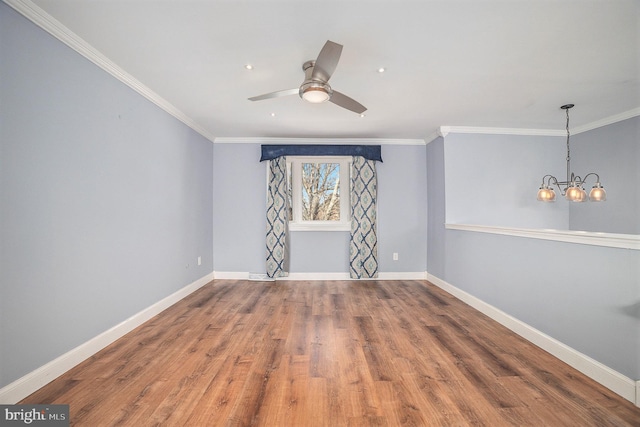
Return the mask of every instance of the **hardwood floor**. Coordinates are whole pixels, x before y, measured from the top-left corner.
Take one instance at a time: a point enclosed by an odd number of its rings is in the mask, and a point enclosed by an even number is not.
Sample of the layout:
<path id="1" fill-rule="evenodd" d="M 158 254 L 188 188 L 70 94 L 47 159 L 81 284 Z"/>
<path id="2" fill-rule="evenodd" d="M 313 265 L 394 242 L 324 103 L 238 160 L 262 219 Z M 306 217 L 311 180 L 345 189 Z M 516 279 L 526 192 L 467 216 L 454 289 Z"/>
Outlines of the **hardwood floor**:
<path id="1" fill-rule="evenodd" d="M 448 426 L 640 426 L 640 409 L 426 281 L 394 281 L 260 282 L 217 280 L 202 288 L 25 399 L 22 403 L 70 404 L 72 425 L 81 426 Z"/>

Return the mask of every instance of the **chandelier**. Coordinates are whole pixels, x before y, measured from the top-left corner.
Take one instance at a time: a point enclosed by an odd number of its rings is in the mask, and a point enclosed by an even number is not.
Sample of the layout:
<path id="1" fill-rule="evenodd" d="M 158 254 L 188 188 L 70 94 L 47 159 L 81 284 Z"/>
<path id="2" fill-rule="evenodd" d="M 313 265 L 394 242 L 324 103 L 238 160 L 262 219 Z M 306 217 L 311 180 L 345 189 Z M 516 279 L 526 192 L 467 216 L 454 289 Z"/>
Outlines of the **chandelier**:
<path id="1" fill-rule="evenodd" d="M 552 175 L 545 175 L 542 179 L 542 183 L 538 191 L 537 200 L 547 202 L 551 202 L 555 201 L 556 195 L 553 186 L 555 186 L 561 194 L 568 200 L 574 202 L 582 202 L 587 199 L 587 195 L 583 186 L 587 178 L 591 176 L 595 177 L 596 181 L 594 185 L 591 189 L 588 197 L 590 201 L 598 202 L 606 200 L 606 193 L 600 182 L 599 175 L 595 173 L 589 173 L 582 178 L 574 174 L 570 169 L 570 143 L 569 120 L 569 111 L 575 104 L 562 105 L 560 108 L 566 111 L 566 128 L 567 134 L 566 145 L 567 149 L 566 166 L 566 181 L 559 181 Z"/>

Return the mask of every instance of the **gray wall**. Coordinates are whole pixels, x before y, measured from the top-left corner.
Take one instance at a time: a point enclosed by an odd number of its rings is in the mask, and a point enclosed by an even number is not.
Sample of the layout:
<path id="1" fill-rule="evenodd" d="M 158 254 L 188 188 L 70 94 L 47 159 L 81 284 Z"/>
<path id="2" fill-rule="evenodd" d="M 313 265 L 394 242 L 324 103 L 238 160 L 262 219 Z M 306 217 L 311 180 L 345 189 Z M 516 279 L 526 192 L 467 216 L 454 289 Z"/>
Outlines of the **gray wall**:
<path id="1" fill-rule="evenodd" d="M 633 379 L 640 379 L 640 263 L 640 251 L 628 250 L 444 229 L 443 219 L 449 212 L 449 201 L 466 197 L 466 190 L 460 186 L 451 186 L 449 171 L 442 166 L 468 164 L 468 159 L 499 156 L 505 151 L 488 142 L 486 137 L 477 138 L 477 144 L 467 144 L 464 151 L 448 148 L 450 135 L 443 139 L 439 138 L 427 146 L 428 187 L 429 191 L 428 242 L 428 272 L 536 328 L 554 338 Z M 492 207 L 496 208 L 496 216 L 502 216 L 506 212 L 501 205 L 491 204 L 483 215 L 489 214 Z M 536 199 L 530 184 L 526 189 L 530 197 Z M 519 205 L 519 195 L 515 195 L 514 205 Z M 450 144 L 459 145 L 459 140 L 455 137 Z M 442 202 L 446 198 L 446 207 Z"/>
<path id="2" fill-rule="evenodd" d="M 264 272 L 265 165 L 259 162 L 259 144 L 212 144 L 0 3 L 0 333 L 0 388 L 212 271 Z M 452 194 L 459 204 L 467 202 L 447 186 L 465 189 L 475 174 L 488 185 L 500 185 L 500 177 L 528 167 L 526 153 L 543 153 L 534 160 L 533 185 L 514 186 L 512 182 L 501 190 L 518 202 L 511 206 L 474 200 L 482 217 L 467 218 L 474 206 L 453 209 L 451 218 L 479 223 L 495 214 L 517 226 L 535 209 L 550 209 L 541 215 L 555 216 L 557 205 L 532 205 L 519 202 L 522 193 L 533 196 L 543 173 L 563 173 L 564 147 L 529 150 L 513 153 L 502 138 L 491 138 L 474 147 L 473 141 L 460 139 L 463 146 L 454 147 L 454 134 L 424 146 L 385 145 L 379 171 L 379 251 L 381 272 L 428 271 L 632 378 L 640 379 L 640 256 L 637 252 L 444 229 L 446 201 Z M 292 272 L 347 272 L 347 233 L 297 233 L 292 236 Z M 578 135 L 576 139 L 615 140 L 638 131 L 636 118 L 627 131 L 614 127 Z M 602 176 L 613 204 L 616 178 L 609 169 L 617 161 L 593 166 Z M 566 272 L 568 254 L 580 267 Z M 399 252 L 400 260 L 391 261 L 392 252 Z M 576 148 L 575 163 L 583 162 Z M 201 256 L 203 264 L 196 267 L 196 257 Z M 451 170 L 458 174 L 448 182 Z"/>
<path id="3" fill-rule="evenodd" d="M 388 145 L 382 147 L 383 163 L 377 165 L 378 179 L 378 213 L 379 267 L 381 272 L 426 272 L 427 230 L 425 219 L 427 213 L 426 154 L 424 145 L 408 145 L 404 146 Z M 398 252 L 398 261 L 392 261 L 392 254 Z"/>
<path id="4" fill-rule="evenodd" d="M 163 111 L 17 14 L 0 2 L 0 204 L 0 388 L 114 326 L 143 309 L 213 271 L 212 236 L 212 143 Z M 197 257 L 202 256 L 202 266 L 196 266 Z"/>
<path id="5" fill-rule="evenodd" d="M 590 172 L 598 173 L 607 192 L 608 200 L 604 203 L 569 203 L 556 191 L 558 200 L 554 203 L 537 202 L 535 195 L 544 175 L 551 174 L 560 180 L 566 180 L 566 137 L 463 134 L 451 134 L 446 137 L 444 160 L 447 180 L 446 207 L 447 222 L 512 227 L 591 231 L 640 235 L 640 116 L 571 136 L 571 171 L 583 177 Z M 588 192 L 595 181 L 595 177 L 590 177 L 585 188 Z"/>
<path id="6" fill-rule="evenodd" d="M 214 271 L 265 273 L 266 251 L 265 239 L 266 231 L 266 162 L 260 162 L 260 145 L 247 143 L 231 144 L 216 143 L 213 147 L 214 166 L 213 171 L 214 224 L 213 225 L 216 244 L 214 248 Z"/>
<path id="7" fill-rule="evenodd" d="M 216 246 L 214 250 L 215 272 L 247 272 L 264 273 L 266 252 L 265 248 L 266 162 L 259 163 L 260 153 L 260 143 L 215 143 L 214 148 L 214 206 Z M 383 163 L 377 163 L 378 185 L 378 234 L 379 268 L 380 272 L 426 272 L 426 185 L 425 150 L 423 145 L 383 145 L 382 150 Z M 348 258 L 349 232 L 307 232 L 295 231 L 290 234 L 291 249 L 290 272 L 295 273 L 349 273 Z M 394 252 L 400 254 L 397 261 L 391 260 Z"/>
<path id="8" fill-rule="evenodd" d="M 544 175 L 561 173 L 565 170 L 566 146 L 561 137 L 522 136 L 516 135 L 450 134 L 445 138 L 445 167 L 447 184 L 446 201 L 446 215 L 448 223 L 457 223 L 526 228 L 569 229 L 569 208 L 567 202 L 543 203 L 536 200 L 537 191 Z"/>
<path id="9" fill-rule="evenodd" d="M 598 173 L 607 193 L 607 201 L 603 203 L 570 203 L 570 229 L 577 230 L 630 234 L 640 234 L 640 117 L 635 117 L 620 122 L 571 136 L 571 165 L 574 172 L 583 177 L 590 172 Z M 595 182 L 593 177 L 589 177 L 585 188 L 588 192 Z"/>
<path id="10" fill-rule="evenodd" d="M 426 148 L 427 190 L 428 197 L 427 232 L 428 239 L 427 250 L 427 271 L 431 274 L 443 279 L 445 278 L 446 251 L 445 251 L 447 234 L 445 228 L 446 219 L 445 196 L 445 173 L 444 150 L 444 139 L 440 137 L 429 143 Z"/>
<path id="11" fill-rule="evenodd" d="M 447 230 L 445 274 L 444 280 L 488 303 L 632 379 L 640 379 L 640 252 L 627 250 L 470 232 Z"/>

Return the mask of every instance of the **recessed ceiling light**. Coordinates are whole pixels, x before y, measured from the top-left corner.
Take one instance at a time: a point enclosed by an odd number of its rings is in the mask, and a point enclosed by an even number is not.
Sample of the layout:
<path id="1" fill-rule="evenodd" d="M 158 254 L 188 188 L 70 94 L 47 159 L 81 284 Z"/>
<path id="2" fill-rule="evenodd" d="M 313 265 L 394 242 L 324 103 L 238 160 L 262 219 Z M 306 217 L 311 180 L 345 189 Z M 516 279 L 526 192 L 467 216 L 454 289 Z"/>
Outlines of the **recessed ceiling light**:
<path id="1" fill-rule="evenodd" d="M 386 70 L 386 68 L 382 67 L 381 67 L 377 69 L 378 73 L 384 73 Z"/>
<path id="2" fill-rule="evenodd" d="M 361 116 L 359 117 L 364 118 L 365 116 L 365 114 L 363 113 L 359 115 Z"/>
<path id="3" fill-rule="evenodd" d="M 272 116 L 270 117 L 275 117 L 276 115 L 275 111 L 274 113 L 273 111 L 270 115 Z"/>
<path id="4" fill-rule="evenodd" d="M 253 65 L 249 64 L 246 64 L 245 67 L 245 69 L 250 70 L 252 70 L 254 68 Z"/>

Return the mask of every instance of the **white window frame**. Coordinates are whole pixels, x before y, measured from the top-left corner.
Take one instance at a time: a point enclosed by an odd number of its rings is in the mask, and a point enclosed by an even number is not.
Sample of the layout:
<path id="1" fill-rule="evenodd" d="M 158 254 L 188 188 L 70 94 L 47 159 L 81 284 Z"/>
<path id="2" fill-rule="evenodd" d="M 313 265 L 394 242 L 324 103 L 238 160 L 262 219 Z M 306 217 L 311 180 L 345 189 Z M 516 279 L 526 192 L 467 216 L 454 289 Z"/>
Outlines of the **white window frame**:
<path id="1" fill-rule="evenodd" d="M 350 203 L 350 173 L 352 160 L 352 156 L 286 156 L 287 168 L 287 178 L 291 177 L 292 203 L 292 218 L 289 222 L 289 231 L 350 231 L 351 227 L 351 223 L 350 216 L 351 212 Z M 340 167 L 340 221 L 317 221 L 302 220 L 302 163 L 338 163 Z"/>

